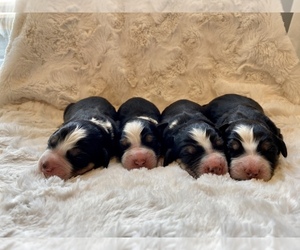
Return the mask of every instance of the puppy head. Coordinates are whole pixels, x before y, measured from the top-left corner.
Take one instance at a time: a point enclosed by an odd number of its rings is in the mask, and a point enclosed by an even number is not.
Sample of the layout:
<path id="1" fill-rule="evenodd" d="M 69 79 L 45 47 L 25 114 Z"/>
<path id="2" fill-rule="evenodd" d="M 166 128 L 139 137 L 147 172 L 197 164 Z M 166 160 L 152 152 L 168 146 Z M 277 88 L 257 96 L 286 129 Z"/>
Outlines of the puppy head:
<path id="1" fill-rule="evenodd" d="M 280 153 L 285 157 L 287 156 L 287 151 L 285 143 L 282 139 L 282 135 L 279 136 L 273 133 L 263 124 L 253 121 L 250 122 L 246 121 L 241 122 L 236 122 L 229 125 L 224 132 L 224 139 L 226 142 L 226 154 L 230 166 L 229 171 L 232 178 L 239 180 L 246 180 L 254 178 L 266 181 L 270 180 L 273 175 Z"/>
<path id="2" fill-rule="evenodd" d="M 119 154 L 122 164 L 125 168 L 129 170 L 135 168 L 139 168 L 143 167 L 151 169 L 157 166 L 159 153 L 160 153 L 160 144 L 158 138 L 158 130 L 155 123 L 151 122 L 141 119 L 137 119 L 127 122 L 122 130 L 120 139 L 119 144 Z"/>
<path id="3" fill-rule="evenodd" d="M 201 174 L 209 173 L 221 175 L 226 174 L 228 170 L 226 158 L 225 157 L 223 148 L 224 144 L 222 139 L 214 128 L 208 124 L 203 123 L 191 125 L 182 130 L 174 136 L 174 140 L 171 147 L 167 150 L 164 161 L 165 166 L 174 161 L 178 160 L 182 168 L 189 172 L 193 177 L 198 178 Z"/>
<path id="4" fill-rule="evenodd" d="M 74 122 L 70 122 L 65 124 L 50 136 L 47 149 L 40 158 L 38 164 L 39 170 L 47 177 L 55 175 L 63 179 L 67 179 L 78 174 L 82 174 L 87 171 L 100 166 L 107 167 L 110 158 L 110 154 L 108 150 L 108 134 L 100 127 L 93 122 L 89 121 L 78 121 Z"/>

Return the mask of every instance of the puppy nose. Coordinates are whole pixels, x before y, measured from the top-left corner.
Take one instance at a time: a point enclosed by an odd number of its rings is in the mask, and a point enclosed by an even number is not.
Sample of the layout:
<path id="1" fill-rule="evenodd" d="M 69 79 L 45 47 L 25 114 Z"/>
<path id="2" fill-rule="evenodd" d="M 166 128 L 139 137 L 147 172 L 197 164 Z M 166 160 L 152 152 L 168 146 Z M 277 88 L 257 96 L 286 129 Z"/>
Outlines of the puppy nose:
<path id="1" fill-rule="evenodd" d="M 219 165 L 217 166 L 212 166 L 208 169 L 208 173 L 210 173 L 220 175 L 223 173 L 223 167 Z"/>
<path id="2" fill-rule="evenodd" d="M 51 172 L 52 170 L 51 163 L 50 165 L 48 161 L 46 161 L 42 163 L 42 169 L 40 169 L 44 172 Z"/>
<path id="3" fill-rule="evenodd" d="M 245 172 L 247 176 L 249 179 L 256 178 L 257 178 L 260 172 L 260 170 L 258 169 L 246 169 Z"/>
<path id="4" fill-rule="evenodd" d="M 135 166 L 141 167 L 144 166 L 144 165 L 146 161 L 144 158 L 138 158 L 140 159 L 135 159 L 134 162 Z"/>

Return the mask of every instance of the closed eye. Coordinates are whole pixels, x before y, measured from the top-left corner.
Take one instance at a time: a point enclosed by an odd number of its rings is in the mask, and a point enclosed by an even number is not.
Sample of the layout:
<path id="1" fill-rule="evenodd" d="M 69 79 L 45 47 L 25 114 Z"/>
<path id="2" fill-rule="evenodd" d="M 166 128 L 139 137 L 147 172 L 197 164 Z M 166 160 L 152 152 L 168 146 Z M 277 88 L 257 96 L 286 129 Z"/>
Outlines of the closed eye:
<path id="1" fill-rule="evenodd" d="M 156 147 L 159 143 L 155 135 L 156 134 L 150 133 L 146 133 L 144 134 L 143 132 L 142 136 L 142 140 L 143 144 L 151 148 L 152 148 Z"/>
<path id="2" fill-rule="evenodd" d="M 241 146 L 240 142 L 239 142 L 235 140 L 234 140 L 230 142 L 228 147 L 232 150 L 236 151 L 240 150 L 242 146 Z"/>
<path id="3" fill-rule="evenodd" d="M 149 143 L 151 143 L 154 139 L 155 138 L 151 135 L 146 135 L 145 137 L 145 141 Z"/>
<path id="4" fill-rule="evenodd" d="M 60 138 L 56 135 L 52 136 L 49 138 L 48 145 L 49 148 L 55 148 L 58 143 L 59 139 Z"/>
<path id="5" fill-rule="evenodd" d="M 214 139 L 213 137 L 211 144 L 212 142 L 213 147 L 216 149 L 223 150 L 224 146 L 224 142 L 222 138 L 220 137 L 215 137 Z"/>
<path id="6" fill-rule="evenodd" d="M 77 169 L 87 166 L 90 162 L 91 161 L 90 157 L 87 153 L 82 151 L 78 148 L 73 148 L 69 150 L 68 150 L 66 155 L 68 159 L 74 168 Z"/>
<path id="7" fill-rule="evenodd" d="M 182 149 L 183 154 L 195 154 L 197 150 L 196 149 L 194 146 L 190 145 L 186 146 Z"/>
<path id="8" fill-rule="evenodd" d="M 267 141 L 265 141 L 260 144 L 260 148 L 265 151 L 268 151 L 271 147 L 271 143 Z"/>
<path id="9" fill-rule="evenodd" d="M 179 158 L 183 163 L 192 168 L 198 164 L 199 160 L 203 155 L 205 152 L 204 148 L 199 146 L 195 146 L 191 144 L 189 145 L 185 145 L 181 150 L 179 156 Z"/>
<path id="10" fill-rule="evenodd" d="M 68 149 L 68 154 L 71 156 L 75 157 L 80 155 L 82 152 L 79 148 L 73 148 L 69 150 Z"/>
<path id="11" fill-rule="evenodd" d="M 184 146 L 183 146 L 181 150 L 180 149 L 180 153 L 181 157 L 187 156 L 189 157 L 193 157 L 193 158 L 199 155 L 202 155 L 205 151 L 203 147 L 194 145 L 192 144 L 188 144 Z"/>
<path id="12" fill-rule="evenodd" d="M 264 141 L 260 143 L 258 147 L 260 151 L 267 152 L 271 152 L 276 151 L 276 148 L 275 148 L 273 143 L 269 141 Z"/>
<path id="13" fill-rule="evenodd" d="M 129 148 L 131 144 L 129 140 L 125 137 L 121 139 L 120 142 L 120 146 L 124 149 Z"/>

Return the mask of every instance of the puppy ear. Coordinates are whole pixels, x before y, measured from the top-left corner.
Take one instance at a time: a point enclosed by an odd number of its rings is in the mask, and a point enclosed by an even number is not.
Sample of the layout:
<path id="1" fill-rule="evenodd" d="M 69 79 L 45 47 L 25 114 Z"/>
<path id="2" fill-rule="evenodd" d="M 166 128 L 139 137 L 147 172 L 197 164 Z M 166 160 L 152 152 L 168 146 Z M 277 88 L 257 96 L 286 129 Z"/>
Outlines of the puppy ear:
<path id="1" fill-rule="evenodd" d="M 157 128 L 160 135 L 162 135 L 163 132 L 168 125 L 168 123 L 166 122 L 162 123 L 160 123 L 156 125 L 156 129 Z"/>
<path id="2" fill-rule="evenodd" d="M 283 136 L 281 134 L 278 136 L 276 136 L 276 142 L 279 148 L 282 155 L 286 158 L 287 156 L 287 150 L 285 142 L 283 140 Z"/>
<path id="3" fill-rule="evenodd" d="M 163 166 L 167 166 L 168 165 L 177 159 L 176 158 L 176 157 L 173 150 L 172 149 L 168 149 L 164 157 L 164 159 Z"/>
<path id="4" fill-rule="evenodd" d="M 228 128 L 230 124 L 228 123 L 224 124 L 222 124 L 222 125 L 217 127 L 216 129 L 221 133 L 221 135 L 225 133 L 226 129 Z"/>
<path id="5" fill-rule="evenodd" d="M 287 157 L 287 150 L 286 145 L 283 140 L 283 135 L 282 135 L 280 130 L 271 119 L 266 116 L 264 116 L 264 119 L 270 130 L 275 136 L 277 145 L 278 145 L 281 153 L 284 157 Z"/>
<path id="6" fill-rule="evenodd" d="M 63 120 L 66 121 L 70 119 L 70 116 L 69 118 L 67 114 L 70 109 L 74 104 L 75 103 L 70 103 L 65 109 L 63 115 Z"/>
<path id="7" fill-rule="evenodd" d="M 102 148 L 99 151 L 98 159 L 99 159 L 97 163 L 98 167 L 102 166 L 106 168 L 106 166 L 107 168 L 110 160 L 110 155 L 108 151 L 106 150 L 108 149 Z"/>

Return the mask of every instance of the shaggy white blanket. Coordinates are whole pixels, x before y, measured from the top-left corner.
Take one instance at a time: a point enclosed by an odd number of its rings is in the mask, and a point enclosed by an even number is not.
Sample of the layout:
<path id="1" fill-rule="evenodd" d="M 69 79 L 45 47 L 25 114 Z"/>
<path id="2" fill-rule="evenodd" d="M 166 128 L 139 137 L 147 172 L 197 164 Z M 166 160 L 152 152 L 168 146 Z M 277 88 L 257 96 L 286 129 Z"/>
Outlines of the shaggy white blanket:
<path id="1" fill-rule="evenodd" d="M 285 31 L 280 13 L 198 13 L 21 13 L 17 14 L 6 58 L 1 70 L 0 87 L 0 189 L 1 193 L 0 216 L 0 236 L 17 238 L 74 237 L 238 237 L 258 236 L 300 237 L 300 139 L 300 71 L 299 60 Z M 151 170 L 144 169 L 127 171 L 114 159 L 107 169 L 98 169 L 66 181 L 53 177 L 46 179 L 36 170 L 38 158 L 46 147 L 47 139 L 62 122 L 63 108 L 69 103 L 90 95 L 100 95 L 111 101 L 116 108 L 129 97 L 142 96 L 154 102 L 161 110 L 167 105 L 180 98 L 187 98 L 202 104 L 224 93 L 237 93 L 246 95 L 258 101 L 281 130 L 288 148 L 288 158 L 282 158 L 273 178 L 268 182 L 258 180 L 236 181 L 228 176 L 204 175 L 195 180 L 176 164 Z M 24 247 L 24 241 L 14 241 L 15 246 Z M 53 245 L 48 242 L 44 247 Z M 271 1 L 256 1 L 267 3 Z"/>

